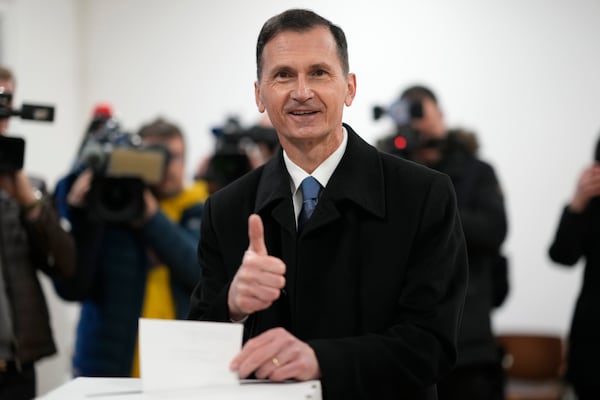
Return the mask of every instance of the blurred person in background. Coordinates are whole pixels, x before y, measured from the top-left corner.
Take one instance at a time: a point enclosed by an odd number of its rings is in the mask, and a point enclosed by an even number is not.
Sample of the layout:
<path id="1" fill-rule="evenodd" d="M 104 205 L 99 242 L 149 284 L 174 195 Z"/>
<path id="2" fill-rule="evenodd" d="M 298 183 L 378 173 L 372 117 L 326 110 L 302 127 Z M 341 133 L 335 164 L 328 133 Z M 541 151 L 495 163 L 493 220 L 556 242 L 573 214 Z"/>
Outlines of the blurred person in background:
<path id="1" fill-rule="evenodd" d="M 597 374 L 600 357 L 600 248 L 600 139 L 596 145 L 594 161 L 583 170 L 579 177 L 571 200 L 563 209 L 554 239 L 549 248 L 549 256 L 554 262 L 568 267 L 573 266 L 582 258 L 586 259 L 582 285 L 576 304 L 570 327 L 567 351 L 566 379 L 572 386 L 579 400 L 599 399 L 600 395 L 600 385 Z"/>
<path id="2" fill-rule="evenodd" d="M 120 179 L 106 181 L 99 195 L 95 188 L 104 180 L 101 174 L 90 168 L 69 175 L 58 183 L 65 198 L 57 201 L 67 204 L 66 217 L 70 222 L 80 256 L 74 279 L 54 281 L 57 291 L 65 300 L 81 301 L 81 312 L 78 325 L 73 366 L 75 376 L 111 376 L 118 377 L 139 376 L 139 366 L 136 346 L 139 318 L 183 319 L 187 316 L 190 294 L 201 274 L 196 256 L 203 202 L 207 195 L 202 185 L 194 184 L 187 186 L 184 179 L 185 151 L 184 135 L 178 126 L 161 117 L 142 127 L 138 133 L 144 149 L 161 149 L 167 154 L 161 181 L 143 187 L 143 202 L 141 218 L 117 221 L 103 219 L 92 206 L 106 197 L 129 201 L 127 184 L 122 186 Z M 116 148 L 110 156 L 115 156 Z"/>
<path id="3" fill-rule="evenodd" d="M 22 169 L 5 168 L 5 157 L 11 156 L 5 148 L 9 118 L 4 112 L 0 120 L 0 206 L 0 399 L 33 399 L 36 395 L 36 376 L 34 363 L 43 358 L 57 353 L 50 324 L 50 315 L 37 274 L 40 270 L 51 277 L 69 277 L 75 269 L 75 247 L 71 236 L 62 228 L 57 212 L 42 180 L 28 177 Z M 0 99 L 2 111 L 11 110 L 15 88 L 15 77 L 10 69 L 0 66 Z"/>
<path id="4" fill-rule="evenodd" d="M 195 180 L 207 183 L 209 193 L 214 193 L 248 172 L 262 165 L 269 160 L 279 147 L 278 137 L 267 115 L 262 115 L 257 123 L 247 128 L 242 127 L 237 118 L 231 116 L 222 127 L 213 128 L 212 131 L 216 138 L 215 148 L 212 155 L 200 163 L 195 175 Z"/>
<path id="5" fill-rule="evenodd" d="M 439 400 L 502 400 L 504 396 L 504 374 L 499 351 L 492 328 L 491 315 L 493 309 L 502 303 L 507 293 L 506 260 L 499 253 L 507 232 L 507 220 L 504 203 L 504 197 L 494 170 L 492 166 L 477 157 L 478 143 L 473 133 L 460 129 L 448 130 L 436 96 L 430 88 L 416 85 L 404 89 L 396 106 L 403 108 L 401 117 L 394 119 L 403 121 L 398 128 L 398 134 L 387 142 L 402 148 L 397 154 L 447 174 L 451 178 L 456 192 L 458 206 L 467 245 L 469 264 L 469 280 L 461 327 L 458 339 L 458 356 L 457 365 L 449 375 L 438 384 Z M 393 153 L 397 148 L 383 148 Z"/>

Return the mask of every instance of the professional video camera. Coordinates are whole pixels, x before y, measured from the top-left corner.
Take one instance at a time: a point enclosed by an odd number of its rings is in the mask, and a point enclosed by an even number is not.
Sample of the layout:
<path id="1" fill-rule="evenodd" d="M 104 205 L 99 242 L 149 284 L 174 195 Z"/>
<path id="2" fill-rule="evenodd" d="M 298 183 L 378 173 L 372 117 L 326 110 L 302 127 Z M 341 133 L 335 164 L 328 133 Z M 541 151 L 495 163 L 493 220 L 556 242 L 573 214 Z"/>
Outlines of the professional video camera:
<path id="1" fill-rule="evenodd" d="M 12 98 L 12 94 L 4 92 L 0 87 L 0 120 L 9 118 L 13 116 L 17 116 L 25 120 L 52 122 L 54 119 L 54 107 L 43 105 L 25 104 L 19 109 L 15 109 L 11 108 Z M 0 135 L 0 172 L 11 172 L 23 169 L 25 146 L 25 139 L 18 137 L 11 137 Z"/>
<path id="2" fill-rule="evenodd" d="M 411 121 L 417 119 L 424 118 L 422 102 L 410 102 L 405 99 L 397 99 L 390 107 L 386 108 L 379 106 L 373 107 L 373 120 L 379 120 L 382 116 L 387 115 L 391 117 L 395 124 L 395 131 L 391 134 L 384 137 L 376 142 L 376 147 L 382 151 L 396 155 L 408 159 L 413 159 L 415 151 L 421 148 L 434 147 L 439 147 L 441 144 L 440 140 L 423 140 L 421 136 L 417 130 L 411 127 Z"/>
<path id="3" fill-rule="evenodd" d="M 253 168 L 248 155 L 252 151 L 258 147 L 263 146 L 271 155 L 279 143 L 275 129 L 267 126 L 255 125 L 248 128 L 243 128 L 240 123 L 238 117 L 229 117 L 222 127 L 213 128 L 212 132 L 216 139 L 216 143 L 214 152 L 209 161 L 208 167 L 202 176 L 198 176 L 199 179 L 204 179 L 209 182 L 220 188 L 230 183 L 234 180 L 248 172 Z"/>
<path id="4" fill-rule="evenodd" d="M 90 190 L 86 199 L 90 212 L 101 220 L 115 223 L 130 222 L 141 218 L 145 210 L 145 204 L 143 194 L 147 185 L 158 184 L 162 179 L 169 155 L 168 150 L 162 146 L 144 146 L 139 136 L 121 130 L 120 125 L 111 115 L 110 110 L 104 106 L 96 107 L 92 122 L 85 138 L 80 147 L 77 162 L 79 168 L 86 167 L 91 168 L 94 174 Z"/>

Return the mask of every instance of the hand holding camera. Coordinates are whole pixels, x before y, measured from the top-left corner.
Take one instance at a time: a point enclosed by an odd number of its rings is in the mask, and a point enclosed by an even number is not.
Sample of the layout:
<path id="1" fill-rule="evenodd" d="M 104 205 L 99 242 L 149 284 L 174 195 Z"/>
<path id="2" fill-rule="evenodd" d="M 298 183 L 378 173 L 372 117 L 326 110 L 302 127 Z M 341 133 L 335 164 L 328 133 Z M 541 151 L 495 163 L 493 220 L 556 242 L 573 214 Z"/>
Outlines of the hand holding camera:
<path id="1" fill-rule="evenodd" d="M 12 173 L 0 175 L 0 187 L 18 202 L 24 209 L 33 211 L 38 208 L 36 206 L 41 198 L 41 193 L 33 189 L 28 177 L 25 174 L 23 170 L 19 170 Z M 34 214 L 28 214 L 28 216 L 34 216 Z"/>
<path id="2" fill-rule="evenodd" d="M 92 170 L 86 168 L 75 180 L 67 196 L 67 202 L 70 206 L 75 207 L 81 208 L 86 206 L 86 202 L 85 200 L 88 192 L 89 192 L 93 175 Z"/>
<path id="3" fill-rule="evenodd" d="M 570 205 L 571 210 L 576 213 L 580 213 L 584 211 L 592 198 L 600 196 L 600 164 L 597 162 L 584 170 L 579 179 L 575 193 Z"/>
<path id="4" fill-rule="evenodd" d="M 73 205 L 78 204 L 85 205 L 93 216 L 105 222 L 118 223 L 137 223 L 145 219 L 157 209 L 156 199 L 148 190 L 149 185 L 156 185 L 162 180 L 170 155 L 164 146 L 144 144 L 139 136 L 122 130 L 118 121 L 113 118 L 110 110 L 101 109 L 102 113 L 95 111 L 93 120 L 80 147 L 77 157 L 77 168 L 85 168 L 89 175 L 84 178 L 78 177 L 69 194 L 68 204 Z"/>
<path id="5" fill-rule="evenodd" d="M 52 122 L 54 118 L 54 108 L 49 106 L 25 104 L 19 109 L 12 109 L 13 94 L 10 85 L 0 87 L 0 121 L 4 121 L 1 126 L 0 135 L 0 188 L 14 198 L 24 210 L 26 218 L 33 220 L 39 215 L 42 195 L 39 191 L 34 190 L 29 179 L 23 171 L 25 144 L 25 139 L 18 137 L 6 137 L 7 119 L 12 116 L 18 116 L 26 120 Z"/>

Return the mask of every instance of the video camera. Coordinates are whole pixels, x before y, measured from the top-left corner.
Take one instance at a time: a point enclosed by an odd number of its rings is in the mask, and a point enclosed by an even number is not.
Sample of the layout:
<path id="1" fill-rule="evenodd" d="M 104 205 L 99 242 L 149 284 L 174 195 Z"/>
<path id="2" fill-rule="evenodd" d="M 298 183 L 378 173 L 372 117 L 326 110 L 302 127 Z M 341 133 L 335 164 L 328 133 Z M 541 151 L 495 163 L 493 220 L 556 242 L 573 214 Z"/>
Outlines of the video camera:
<path id="1" fill-rule="evenodd" d="M 229 117 L 223 126 L 215 128 L 211 130 L 216 139 L 215 149 L 204 175 L 196 177 L 215 184 L 218 188 L 223 187 L 248 172 L 253 168 L 248 155 L 253 147 L 261 145 L 267 146 L 268 150 L 271 154 L 279 143 L 275 129 L 271 127 L 256 125 L 246 128 L 242 127 L 237 117 Z"/>
<path id="2" fill-rule="evenodd" d="M 122 131 L 119 123 L 109 115 L 100 115 L 95 117 L 90 126 L 94 128 L 90 130 L 80 148 L 77 163 L 79 167 L 90 168 L 94 174 L 90 190 L 86 198 L 89 210 L 92 215 L 106 222 L 121 223 L 134 221 L 142 217 L 145 210 L 145 204 L 143 194 L 147 186 L 157 184 L 162 180 L 169 157 L 169 151 L 164 146 L 143 146 L 140 136 Z"/>
<path id="3" fill-rule="evenodd" d="M 12 100 L 12 94 L 4 92 L 0 87 L 0 120 L 9 118 L 13 116 L 17 116 L 25 120 L 29 120 L 47 122 L 52 122 L 54 119 L 54 107 L 43 105 L 25 104 L 19 109 L 15 109 L 11 108 Z M 17 171 L 23 168 L 25 147 L 25 139 L 18 137 L 9 137 L 0 135 L 0 173 Z"/>
<path id="4" fill-rule="evenodd" d="M 384 137 L 376 142 L 376 146 L 379 150 L 405 158 L 410 159 L 414 159 L 414 152 L 420 148 L 439 147 L 442 141 L 432 139 L 428 140 L 424 140 L 416 129 L 411 127 L 411 121 L 422 118 L 424 115 L 422 103 L 418 101 L 410 102 L 408 100 L 400 98 L 387 108 L 379 106 L 373 107 L 373 120 L 379 120 L 382 116 L 387 115 L 391 117 L 395 124 L 395 131 L 391 134 Z"/>

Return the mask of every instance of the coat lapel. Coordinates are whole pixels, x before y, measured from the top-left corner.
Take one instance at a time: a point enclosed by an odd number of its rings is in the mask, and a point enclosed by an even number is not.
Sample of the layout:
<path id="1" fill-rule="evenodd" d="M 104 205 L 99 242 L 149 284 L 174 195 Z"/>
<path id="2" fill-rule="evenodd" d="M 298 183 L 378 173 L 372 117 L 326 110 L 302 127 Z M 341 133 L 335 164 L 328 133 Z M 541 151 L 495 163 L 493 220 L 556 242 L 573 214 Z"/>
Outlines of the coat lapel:
<path id="1" fill-rule="evenodd" d="M 348 125 L 344 125 L 348 133 L 348 141 L 345 153 L 323 192 L 314 214 L 304 232 L 312 230 L 329 223 L 342 217 L 335 203 L 350 201 L 370 213 L 381 218 L 385 213 L 384 181 L 379 152 L 356 134 Z M 296 233 L 296 226 L 291 198 L 290 179 L 283 158 L 281 149 L 265 165 L 257 190 L 255 212 L 260 213 L 272 207 L 271 215 L 283 228 L 291 233 Z M 370 175 L 364 174 L 364 170 L 373 171 Z"/>
<path id="2" fill-rule="evenodd" d="M 262 213 L 269 208 L 272 208 L 271 215 L 279 225 L 291 233 L 296 233 L 296 225 L 294 217 L 293 204 L 291 198 L 290 180 L 283 158 L 282 150 L 279 150 L 265 165 L 258 186 L 254 212 L 258 213 Z"/>
<path id="3" fill-rule="evenodd" d="M 348 125 L 344 125 L 348 133 L 348 141 L 346 150 L 321 196 L 313 217 L 307 226 L 305 232 L 327 224 L 341 217 L 340 213 L 336 204 L 349 201 L 368 212 L 382 219 L 385 213 L 384 183 L 380 157 L 378 151 L 367 143 L 354 132 Z M 368 175 L 363 172 L 366 171 L 375 171 Z"/>

